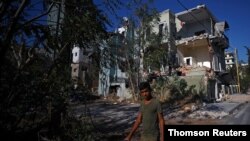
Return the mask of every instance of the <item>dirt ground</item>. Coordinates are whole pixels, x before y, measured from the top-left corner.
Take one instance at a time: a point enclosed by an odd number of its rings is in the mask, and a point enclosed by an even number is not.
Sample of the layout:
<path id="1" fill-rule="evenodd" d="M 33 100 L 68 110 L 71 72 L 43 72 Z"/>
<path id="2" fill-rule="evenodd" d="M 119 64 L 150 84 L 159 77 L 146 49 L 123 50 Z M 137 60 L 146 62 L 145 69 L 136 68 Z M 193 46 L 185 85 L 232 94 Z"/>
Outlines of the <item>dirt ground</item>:
<path id="1" fill-rule="evenodd" d="M 167 119 L 169 120 L 165 120 L 165 124 L 168 125 L 218 125 L 223 121 L 220 119 L 185 119 L 179 120 L 171 119 Z"/>

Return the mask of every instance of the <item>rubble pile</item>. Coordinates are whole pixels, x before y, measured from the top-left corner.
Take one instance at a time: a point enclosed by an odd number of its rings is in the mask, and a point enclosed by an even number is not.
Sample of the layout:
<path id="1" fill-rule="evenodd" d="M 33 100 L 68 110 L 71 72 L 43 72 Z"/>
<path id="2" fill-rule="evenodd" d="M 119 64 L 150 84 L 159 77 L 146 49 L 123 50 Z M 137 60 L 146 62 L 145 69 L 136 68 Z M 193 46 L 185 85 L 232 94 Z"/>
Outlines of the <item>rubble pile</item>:
<path id="1" fill-rule="evenodd" d="M 221 119 L 229 114 L 230 113 L 225 112 L 223 109 L 216 106 L 210 106 L 204 105 L 201 107 L 197 106 L 199 105 L 192 104 L 191 106 L 187 106 L 180 108 L 177 110 L 168 114 L 166 114 L 165 118 L 168 119 L 185 119 L 183 118 L 190 119 Z"/>
<path id="2" fill-rule="evenodd" d="M 197 119 L 221 119 L 226 116 L 229 114 L 223 111 L 213 111 L 203 110 L 205 111 L 201 110 L 198 110 L 188 115 L 188 118 Z"/>

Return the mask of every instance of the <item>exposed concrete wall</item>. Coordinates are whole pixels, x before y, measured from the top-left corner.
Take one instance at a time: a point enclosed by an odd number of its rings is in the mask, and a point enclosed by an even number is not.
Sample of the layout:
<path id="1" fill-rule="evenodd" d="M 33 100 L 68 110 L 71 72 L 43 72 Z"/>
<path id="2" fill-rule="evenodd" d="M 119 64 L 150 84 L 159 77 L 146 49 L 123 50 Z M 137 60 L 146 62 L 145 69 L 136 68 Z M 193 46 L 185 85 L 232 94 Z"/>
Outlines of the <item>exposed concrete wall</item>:
<path id="1" fill-rule="evenodd" d="M 193 66 L 197 67 L 200 66 L 205 66 L 210 68 L 210 61 L 207 47 L 201 46 L 197 47 L 185 47 L 178 49 L 181 51 L 177 52 L 182 54 L 179 56 L 183 56 L 184 57 L 184 58 L 180 58 L 180 59 L 184 60 L 184 59 L 186 57 L 192 57 L 193 59 L 192 67 Z M 186 64 L 182 64 L 180 65 L 184 65 Z M 184 63 L 183 61 L 182 63 Z"/>
<path id="2" fill-rule="evenodd" d="M 164 24 L 164 25 L 163 29 L 167 29 L 164 31 L 169 31 L 168 27 L 170 20 L 170 14 L 172 13 L 168 13 L 171 11 L 168 10 L 166 10 L 162 12 L 160 16 L 160 20 L 158 24 L 154 24 L 154 26 L 152 28 L 152 32 L 159 33 L 159 24 Z"/>
<path id="3" fill-rule="evenodd" d="M 175 40 L 174 37 L 176 35 L 176 31 L 175 16 L 170 10 L 166 10 L 160 13 L 160 18 L 159 16 L 160 20 L 159 23 L 154 23 L 152 28 L 152 32 L 156 33 L 157 35 L 159 32 L 159 25 L 161 24 L 163 25 L 162 32 L 163 36 L 164 34 L 163 42 L 165 43 L 169 41 L 171 42 L 171 40 Z"/>

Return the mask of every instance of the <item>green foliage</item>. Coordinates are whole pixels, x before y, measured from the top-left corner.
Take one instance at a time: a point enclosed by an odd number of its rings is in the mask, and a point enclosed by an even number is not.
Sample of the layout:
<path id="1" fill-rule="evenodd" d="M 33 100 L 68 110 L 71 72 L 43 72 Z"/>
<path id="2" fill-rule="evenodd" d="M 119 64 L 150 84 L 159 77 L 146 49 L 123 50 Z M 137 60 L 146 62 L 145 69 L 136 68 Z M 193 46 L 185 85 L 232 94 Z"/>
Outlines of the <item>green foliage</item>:
<path id="1" fill-rule="evenodd" d="M 240 79 L 241 88 L 241 92 L 243 93 L 247 93 L 249 89 L 250 83 L 250 75 L 248 75 Z"/>
<path id="2" fill-rule="evenodd" d="M 152 5 L 152 0 L 148 0 L 150 1 L 135 1 L 134 5 L 135 9 L 135 16 L 134 20 L 136 24 L 137 25 L 138 25 L 137 33 L 138 37 L 135 41 L 139 47 L 139 50 L 143 52 L 144 54 L 143 59 L 143 68 L 146 69 L 150 67 L 154 70 L 159 70 L 163 64 L 165 66 L 168 61 L 167 58 L 167 48 L 162 46 L 161 44 L 163 39 L 166 38 L 165 35 L 161 35 L 157 34 L 152 30 L 154 26 L 159 24 L 159 13 Z"/>
<path id="3" fill-rule="evenodd" d="M 66 119 L 63 121 L 62 128 L 64 131 L 60 134 L 59 135 L 62 141 L 63 140 L 80 141 L 94 141 L 96 140 L 98 136 L 96 134 L 95 136 L 93 131 L 95 130 L 88 116 L 87 118 L 86 115 L 78 119 L 73 115 L 70 116 L 64 118 Z"/>
<path id="4" fill-rule="evenodd" d="M 52 60 L 35 59 L 31 64 L 21 71 L 16 68 L 11 66 L 11 61 L 9 66 L 5 64 L 2 68 L 1 72 L 5 72 L 5 75 L 2 75 L 1 84 L 1 103 L 0 114 L 5 116 L 1 116 L 0 120 L 1 130 L 5 131 L 6 133 L 11 134 L 13 138 L 18 136 L 18 135 L 22 138 L 26 138 L 29 136 L 22 136 L 18 134 L 31 134 L 32 135 L 31 131 L 39 131 L 40 129 L 44 129 L 52 131 L 56 131 L 60 126 L 60 115 L 65 113 L 67 109 L 67 105 L 66 100 L 68 97 L 68 90 L 70 87 L 70 70 L 69 66 L 58 66 L 51 72 L 50 77 L 46 77 L 44 72 L 47 68 L 42 65 L 40 65 Z M 3 70 L 8 70 L 7 72 Z"/>
<path id="5" fill-rule="evenodd" d="M 172 84 L 171 82 L 169 86 L 168 86 L 171 90 L 172 95 L 172 99 L 180 99 L 186 96 L 187 95 L 186 91 L 187 83 L 184 79 L 179 79 L 178 77 L 174 77 L 173 82 L 172 80 Z"/>
<path id="6" fill-rule="evenodd" d="M 65 8 L 65 19 L 63 23 L 62 24 L 62 42 L 70 42 L 80 45 L 80 47 L 89 47 L 94 45 L 92 44 L 101 40 L 99 39 L 105 39 L 107 36 L 106 27 L 107 23 L 109 26 L 110 24 L 107 18 L 96 6 L 93 2 L 92 0 L 79 0 L 81 1 L 75 0 L 66 0 L 65 3 L 66 7 Z M 89 28 L 90 26 L 91 24 L 91 28 Z"/>
<path id="7" fill-rule="evenodd" d="M 241 70 L 242 74 L 240 78 L 241 90 L 242 93 L 247 93 L 250 87 L 250 64 L 249 66 L 250 62 L 250 49 L 249 47 L 245 47 L 247 51 L 248 59 L 248 65 L 244 67 L 242 66 L 241 65 Z"/>
<path id="8" fill-rule="evenodd" d="M 0 64 L 0 125 L 1 137 L 5 137 L 9 140 L 65 140 L 69 141 L 78 140 L 91 140 L 90 134 L 93 130 L 90 124 L 88 126 L 82 119 L 78 119 L 70 114 L 69 97 L 72 86 L 71 81 L 71 70 L 70 66 L 71 60 L 70 56 L 72 45 L 77 44 L 86 49 L 92 49 L 95 53 L 92 55 L 97 63 L 99 60 L 99 42 L 106 38 L 106 25 L 110 23 L 102 11 L 90 0 L 73 1 L 66 0 L 64 4 L 65 11 L 63 11 L 64 19 L 60 19 L 58 23 L 54 20 L 53 28 L 49 27 L 47 23 L 41 22 L 51 11 L 50 7 L 62 4 L 58 1 L 44 1 L 44 7 L 37 2 L 28 0 L 26 1 L 12 0 L 10 1 L 1 1 L 0 4 Z M 114 9 L 113 1 L 116 6 L 118 1 L 109 0 L 107 6 Z M 33 12 L 34 7 L 38 12 Z M 90 74 L 91 77 L 96 75 Z"/>
<path id="9" fill-rule="evenodd" d="M 122 21 L 119 27 L 125 27 L 127 30 L 126 34 L 122 35 L 117 33 L 108 34 L 110 35 L 107 44 L 109 45 L 103 51 L 105 56 L 112 56 L 106 59 L 108 63 L 107 68 L 111 67 L 115 68 L 115 65 L 118 65 L 122 72 L 126 72 L 128 74 L 128 78 L 129 86 L 134 96 L 139 82 L 141 77 L 139 73 L 140 69 L 140 62 L 141 52 L 144 48 L 147 41 L 145 39 L 146 30 L 151 28 L 153 22 L 157 21 L 158 15 L 156 9 L 152 7 L 152 1 L 140 1 L 142 0 L 136 1 L 132 0 L 126 2 L 128 7 L 127 8 L 132 11 L 132 15 L 127 15 L 128 21 Z"/>
<path id="10" fill-rule="evenodd" d="M 233 66 L 228 69 L 228 70 L 232 77 L 235 82 L 237 82 L 237 74 L 236 65 L 233 65 Z"/>
<path id="11" fill-rule="evenodd" d="M 144 64 L 146 65 L 143 67 L 147 68 L 149 67 L 153 70 L 159 70 L 160 67 L 161 69 L 161 65 L 166 66 L 167 60 L 167 49 L 163 47 L 157 46 L 151 46 L 146 49 L 144 60 L 145 62 Z"/>
<path id="12" fill-rule="evenodd" d="M 178 77 L 158 77 L 155 82 L 156 83 L 152 85 L 152 87 L 157 98 L 158 97 L 161 101 L 168 102 L 173 102 L 173 101 L 182 99 L 187 96 L 194 95 L 196 94 L 194 90 L 194 86 L 188 86 L 186 81 L 185 80 Z"/>

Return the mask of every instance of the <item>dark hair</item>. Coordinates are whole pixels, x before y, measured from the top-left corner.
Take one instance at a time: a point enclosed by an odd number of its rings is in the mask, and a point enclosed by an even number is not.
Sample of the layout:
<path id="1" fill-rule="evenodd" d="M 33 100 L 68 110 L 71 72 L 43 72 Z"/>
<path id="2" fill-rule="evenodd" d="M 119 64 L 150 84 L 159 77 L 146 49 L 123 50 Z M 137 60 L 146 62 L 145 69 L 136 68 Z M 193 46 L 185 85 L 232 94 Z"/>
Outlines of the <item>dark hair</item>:
<path id="1" fill-rule="evenodd" d="M 141 82 L 139 85 L 139 90 L 142 90 L 148 88 L 146 89 L 151 90 L 151 86 L 150 86 L 149 82 Z"/>

